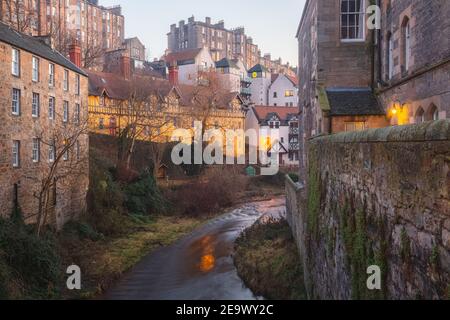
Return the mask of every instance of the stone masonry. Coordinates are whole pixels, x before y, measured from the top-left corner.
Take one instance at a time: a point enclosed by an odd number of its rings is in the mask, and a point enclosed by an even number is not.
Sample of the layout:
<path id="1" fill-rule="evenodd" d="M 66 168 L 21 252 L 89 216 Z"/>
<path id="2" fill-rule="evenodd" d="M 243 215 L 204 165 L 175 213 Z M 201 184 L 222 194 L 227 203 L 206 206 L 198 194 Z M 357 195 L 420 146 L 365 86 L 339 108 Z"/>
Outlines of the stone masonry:
<path id="1" fill-rule="evenodd" d="M 309 143 L 309 168 L 306 187 L 287 182 L 288 205 L 288 219 L 293 229 L 304 264 L 305 276 L 309 297 L 315 299 L 371 299 L 378 298 L 401 299 L 442 299 L 448 297 L 450 286 L 450 120 L 441 120 L 423 124 L 346 133 L 313 139 Z M 366 284 L 368 277 L 367 268 L 372 265 L 378 265 L 382 271 L 382 291 L 368 291 Z"/>

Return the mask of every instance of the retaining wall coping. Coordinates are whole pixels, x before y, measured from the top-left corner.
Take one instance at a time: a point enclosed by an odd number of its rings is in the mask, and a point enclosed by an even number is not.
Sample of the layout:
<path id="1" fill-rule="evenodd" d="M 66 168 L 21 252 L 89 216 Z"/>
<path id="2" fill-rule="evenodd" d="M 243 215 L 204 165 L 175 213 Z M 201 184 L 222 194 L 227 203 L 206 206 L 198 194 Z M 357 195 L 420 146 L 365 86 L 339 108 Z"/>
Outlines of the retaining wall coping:
<path id="1" fill-rule="evenodd" d="M 365 143 L 388 142 L 416 142 L 441 141 L 450 140 L 450 119 L 446 119 L 444 120 L 440 120 L 419 124 L 400 126 L 394 126 L 377 129 L 371 129 L 363 131 L 338 133 L 338 134 L 322 136 L 312 138 L 309 142 L 316 143 L 325 143 L 329 142 L 334 143 Z"/>

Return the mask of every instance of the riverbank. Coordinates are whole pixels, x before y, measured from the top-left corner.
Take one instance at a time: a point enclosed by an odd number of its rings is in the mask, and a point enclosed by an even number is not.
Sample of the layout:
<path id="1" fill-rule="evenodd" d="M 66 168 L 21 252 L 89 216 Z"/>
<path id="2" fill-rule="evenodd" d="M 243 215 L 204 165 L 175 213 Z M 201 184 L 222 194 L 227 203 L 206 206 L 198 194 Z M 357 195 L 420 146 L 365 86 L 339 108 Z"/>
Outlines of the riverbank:
<path id="1" fill-rule="evenodd" d="M 268 219 L 263 223 L 259 222 L 248 229 L 237 239 L 235 246 L 235 251 L 234 260 L 239 275 L 247 286 L 252 290 L 255 295 L 262 296 L 267 299 L 276 300 L 302 300 L 306 299 L 306 293 L 303 282 L 303 273 L 301 265 L 301 261 L 289 226 L 285 220 L 280 220 Z"/>

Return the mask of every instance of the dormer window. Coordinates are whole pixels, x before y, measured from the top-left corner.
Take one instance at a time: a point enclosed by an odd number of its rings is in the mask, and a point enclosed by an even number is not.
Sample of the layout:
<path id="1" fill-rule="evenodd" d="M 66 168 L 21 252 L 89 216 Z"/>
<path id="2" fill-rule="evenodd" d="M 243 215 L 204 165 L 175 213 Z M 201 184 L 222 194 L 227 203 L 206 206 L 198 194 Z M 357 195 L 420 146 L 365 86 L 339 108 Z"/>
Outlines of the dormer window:
<path id="1" fill-rule="evenodd" d="M 280 127 L 281 122 L 280 121 L 276 121 L 272 120 L 273 121 L 269 121 L 269 125 L 270 129 L 279 129 Z"/>

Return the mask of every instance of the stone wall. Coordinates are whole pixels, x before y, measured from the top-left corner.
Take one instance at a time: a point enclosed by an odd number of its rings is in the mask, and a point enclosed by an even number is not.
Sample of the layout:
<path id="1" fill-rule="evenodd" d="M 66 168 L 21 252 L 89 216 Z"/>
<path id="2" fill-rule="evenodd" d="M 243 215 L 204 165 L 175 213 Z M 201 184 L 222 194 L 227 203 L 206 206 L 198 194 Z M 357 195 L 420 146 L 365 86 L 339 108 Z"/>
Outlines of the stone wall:
<path id="1" fill-rule="evenodd" d="M 288 214 L 304 263 L 306 284 L 310 298 L 329 299 L 362 299 L 389 298 L 394 299 L 447 298 L 450 287 L 450 121 L 443 120 L 414 126 L 395 127 L 341 134 L 313 139 L 309 143 L 309 165 L 307 177 L 307 188 L 296 188 L 292 183 L 288 183 Z M 382 291 L 369 291 L 366 286 L 367 268 L 372 265 L 378 265 L 382 271 Z"/>

